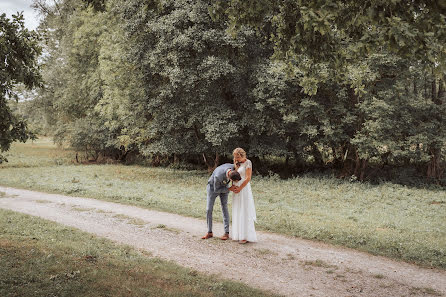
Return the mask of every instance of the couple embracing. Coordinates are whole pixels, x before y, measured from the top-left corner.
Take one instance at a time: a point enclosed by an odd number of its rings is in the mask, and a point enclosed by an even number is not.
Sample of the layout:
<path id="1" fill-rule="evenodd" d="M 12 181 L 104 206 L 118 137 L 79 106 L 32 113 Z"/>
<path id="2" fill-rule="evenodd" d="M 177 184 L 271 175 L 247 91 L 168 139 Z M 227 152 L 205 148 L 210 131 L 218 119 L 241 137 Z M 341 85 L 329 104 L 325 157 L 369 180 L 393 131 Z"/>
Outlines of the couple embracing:
<path id="1" fill-rule="evenodd" d="M 232 239 L 243 244 L 249 242 L 256 242 L 257 240 L 254 223 L 256 220 L 256 214 L 250 182 L 252 174 L 252 165 L 251 161 L 247 159 L 245 151 L 241 148 L 236 148 L 233 152 L 234 164 L 227 163 L 219 166 L 214 171 L 208 181 L 207 188 L 207 219 L 208 233 L 201 239 L 207 239 L 213 237 L 212 226 L 212 216 L 214 203 L 217 197 L 220 197 L 223 216 L 225 234 L 221 238 L 223 241 L 229 239 L 229 214 L 227 205 L 229 192 L 233 191 L 232 216 Z"/>

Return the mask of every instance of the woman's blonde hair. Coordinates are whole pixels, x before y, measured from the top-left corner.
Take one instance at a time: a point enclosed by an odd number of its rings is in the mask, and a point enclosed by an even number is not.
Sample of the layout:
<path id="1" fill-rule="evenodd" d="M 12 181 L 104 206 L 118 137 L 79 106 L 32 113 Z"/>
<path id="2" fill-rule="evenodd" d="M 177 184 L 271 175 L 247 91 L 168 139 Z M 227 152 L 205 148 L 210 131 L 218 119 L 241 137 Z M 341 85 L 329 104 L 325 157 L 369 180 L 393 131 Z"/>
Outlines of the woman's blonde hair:
<path id="1" fill-rule="evenodd" d="M 247 156 L 245 150 L 244 150 L 241 148 L 235 148 L 233 152 L 233 156 L 238 156 L 242 158 L 246 158 Z M 240 166 L 235 160 L 234 158 L 234 164 L 236 171 Z"/>
<path id="2" fill-rule="evenodd" d="M 245 150 L 241 148 L 236 148 L 235 150 L 234 148 L 233 155 L 236 155 L 243 158 L 247 158 L 245 157 L 247 156 Z"/>

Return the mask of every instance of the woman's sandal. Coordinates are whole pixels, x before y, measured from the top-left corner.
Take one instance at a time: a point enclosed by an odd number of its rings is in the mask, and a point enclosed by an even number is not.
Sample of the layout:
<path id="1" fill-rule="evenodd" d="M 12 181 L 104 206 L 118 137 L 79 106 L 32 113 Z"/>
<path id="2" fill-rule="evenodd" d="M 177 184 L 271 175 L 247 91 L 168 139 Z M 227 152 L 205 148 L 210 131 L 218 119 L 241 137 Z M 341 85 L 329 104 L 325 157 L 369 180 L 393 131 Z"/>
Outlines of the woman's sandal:
<path id="1" fill-rule="evenodd" d="M 245 240 L 241 240 L 240 239 L 239 244 L 245 244 L 249 241 Z"/>

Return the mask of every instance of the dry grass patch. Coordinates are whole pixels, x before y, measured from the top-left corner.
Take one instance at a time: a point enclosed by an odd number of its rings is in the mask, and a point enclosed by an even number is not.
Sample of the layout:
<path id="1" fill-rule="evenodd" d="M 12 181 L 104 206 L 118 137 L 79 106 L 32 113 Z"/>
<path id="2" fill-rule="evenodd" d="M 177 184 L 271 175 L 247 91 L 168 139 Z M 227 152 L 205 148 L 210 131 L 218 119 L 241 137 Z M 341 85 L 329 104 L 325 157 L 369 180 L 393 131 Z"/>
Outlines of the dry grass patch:
<path id="1" fill-rule="evenodd" d="M 377 279 L 383 279 L 386 277 L 384 275 L 380 274 L 374 274 L 373 277 Z"/>
<path id="2" fill-rule="evenodd" d="M 331 265 L 322 260 L 318 259 L 314 260 L 310 260 L 304 261 L 301 263 L 306 266 L 310 266 L 326 268 L 332 268 L 336 269 L 339 267 L 336 265 Z"/>
<path id="3" fill-rule="evenodd" d="M 114 217 L 112 218 L 116 218 L 122 220 L 128 220 L 133 218 L 127 215 L 121 214 L 117 214 L 112 216 Z"/>
<path id="4" fill-rule="evenodd" d="M 52 203 L 52 201 L 41 199 L 43 200 L 35 200 L 36 203 L 46 204 L 47 203 Z"/>
<path id="5" fill-rule="evenodd" d="M 283 259 L 286 260 L 295 260 L 296 259 L 295 255 L 294 255 L 290 253 L 288 253 L 286 258 Z"/>
<path id="6" fill-rule="evenodd" d="M 170 232 L 177 233 L 175 234 L 180 234 L 182 231 L 178 229 L 169 227 L 165 226 L 167 225 L 161 224 L 159 224 L 152 229 L 159 229 L 164 230 Z"/>
<path id="7" fill-rule="evenodd" d="M 412 287 L 411 290 L 410 295 L 413 296 L 443 296 L 443 294 L 431 288 L 424 288 Z"/>
<path id="8" fill-rule="evenodd" d="M 147 222 L 141 219 L 137 218 L 133 218 L 128 220 L 128 223 L 133 225 L 142 226 L 146 225 Z"/>
<path id="9" fill-rule="evenodd" d="M 72 210 L 80 212 L 85 212 L 92 211 L 95 209 L 91 208 L 86 208 L 78 206 L 72 206 L 71 209 Z"/>
<path id="10" fill-rule="evenodd" d="M 98 210 L 94 210 L 98 213 L 109 214 L 114 212 L 111 211 L 107 211 L 100 209 L 96 209 Z"/>
<path id="11" fill-rule="evenodd" d="M 273 256 L 277 256 L 278 254 L 274 251 L 267 249 L 261 248 L 257 248 L 259 249 L 254 249 L 257 253 L 258 255 L 265 256 L 269 255 Z"/>

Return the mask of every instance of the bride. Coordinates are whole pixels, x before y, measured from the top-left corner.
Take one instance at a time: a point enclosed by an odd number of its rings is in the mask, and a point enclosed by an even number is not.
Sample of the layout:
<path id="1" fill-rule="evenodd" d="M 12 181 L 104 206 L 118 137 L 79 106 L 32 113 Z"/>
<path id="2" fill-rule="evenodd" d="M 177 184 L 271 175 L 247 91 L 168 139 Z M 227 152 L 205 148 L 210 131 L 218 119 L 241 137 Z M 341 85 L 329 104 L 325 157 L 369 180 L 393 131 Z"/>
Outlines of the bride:
<path id="1" fill-rule="evenodd" d="M 252 174 L 252 162 L 246 158 L 246 152 L 241 148 L 236 148 L 233 152 L 235 169 L 240 173 L 242 179 L 233 185 L 237 187 L 234 191 L 232 207 L 232 239 L 238 241 L 243 244 L 247 242 L 257 242 L 257 240 L 254 223 L 256 220 L 256 214 L 253 196 L 252 194 L 250 181 Z"/>

